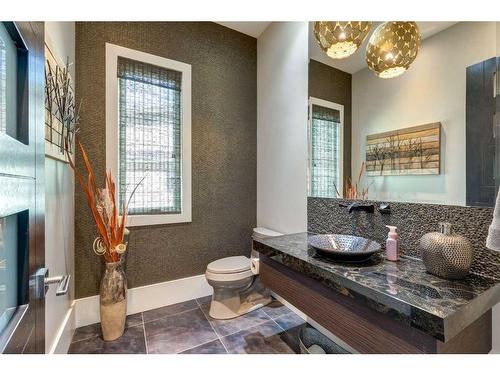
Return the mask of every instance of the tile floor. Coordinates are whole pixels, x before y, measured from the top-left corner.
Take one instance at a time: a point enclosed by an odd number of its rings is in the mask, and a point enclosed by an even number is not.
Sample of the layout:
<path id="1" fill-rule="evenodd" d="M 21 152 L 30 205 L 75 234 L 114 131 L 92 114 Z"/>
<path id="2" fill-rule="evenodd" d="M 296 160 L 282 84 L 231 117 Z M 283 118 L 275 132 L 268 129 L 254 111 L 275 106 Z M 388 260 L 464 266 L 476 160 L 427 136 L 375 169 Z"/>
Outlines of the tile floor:
<path id="1" fill-rule="evenodd" d="M 169 354 L 173 353 L 190 354 L 262 353 L 276 354 L 281 353 L 299 353 L 298 334 L 300 330 L 306 323 L 296 314 L 276 300 L 267 306 L 237 318 L 229 320 L 213 320 L 208 313 L 211 296 L 193 300 L 127 316 L 125 333 L 121 338 L 113 342 L 102 341 L 99 323 L 79 328 L 75 332 L 69 350 L 71 354 L 134 354 Z"/>

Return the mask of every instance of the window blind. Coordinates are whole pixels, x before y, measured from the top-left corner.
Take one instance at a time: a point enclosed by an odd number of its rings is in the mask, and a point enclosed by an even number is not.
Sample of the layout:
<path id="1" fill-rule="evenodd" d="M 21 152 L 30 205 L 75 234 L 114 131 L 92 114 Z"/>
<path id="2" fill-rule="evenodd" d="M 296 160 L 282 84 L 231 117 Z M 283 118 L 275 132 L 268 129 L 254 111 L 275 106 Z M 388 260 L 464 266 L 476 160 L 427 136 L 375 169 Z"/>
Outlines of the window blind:
<path id="1" fill-rule="evenodd" d="M 119 89 L 119 197 L 121 203 L 126 202 L 135 186 L 145 175 L 146 178 L 136 191 L 129 204 L 129 215 L 151 215 L 177 213 L 181 213 L 181 95 L 182 73 L 127 58 L 119 57 L 117 70 Z"/>
<path id="2" fill-rule="evenodd" d="M 340 111 L 316 105 L 312 105 L 311 146 L 311 196 L 318 197 L 337 197 L 335 186 L 340 189 L 340 162 L 341 158 L 340 131 Z"/>

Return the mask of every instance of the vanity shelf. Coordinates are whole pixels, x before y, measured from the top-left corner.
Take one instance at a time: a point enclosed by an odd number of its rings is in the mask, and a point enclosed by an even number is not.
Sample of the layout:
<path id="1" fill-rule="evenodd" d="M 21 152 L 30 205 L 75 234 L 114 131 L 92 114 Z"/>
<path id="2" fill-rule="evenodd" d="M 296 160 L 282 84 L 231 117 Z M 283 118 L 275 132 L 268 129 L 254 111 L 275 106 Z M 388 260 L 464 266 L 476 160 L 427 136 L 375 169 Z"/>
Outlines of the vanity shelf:
<path id="1" fill-rule="evenodd" d="M 426 273 L 423 263 L 418 259 L 406 257 L 396 263 L 382 260 L 366 265 L 351 265 L 335 263 L 319 257 L 308 244 L 308 232 L 254 241 L 254 247 L 260 254 L 260 275 L 263 283 L 324 327 L 361 353 L 488 353 L 491 349 L 491 309 L 500 299 L 500 282 L 472 274 L 465 279 L 458 281 L 448 281 Z"/>

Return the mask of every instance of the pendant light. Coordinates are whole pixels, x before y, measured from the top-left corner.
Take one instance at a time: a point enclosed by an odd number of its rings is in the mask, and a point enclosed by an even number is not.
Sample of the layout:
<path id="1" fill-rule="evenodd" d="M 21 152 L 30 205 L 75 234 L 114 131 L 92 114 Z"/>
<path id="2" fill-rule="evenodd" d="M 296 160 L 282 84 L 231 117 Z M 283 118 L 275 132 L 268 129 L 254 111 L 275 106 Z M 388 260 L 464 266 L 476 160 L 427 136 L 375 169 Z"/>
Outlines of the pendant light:
<path id="1" fill-rule="evenodd" d="M 322 50 L 330 57 L 334 59 L 340 59 L 345 58 L 353 54 L 359 47 L 361 45 L 371 29 L 372 22 L 352 21 L 317 21 L 314 25 L 314 34 Z"/>
<path id="2" fill-rule="evenodd" d="M 381 78 L 391 78 L 396 77 L 404 73 L 410 66 L 416 58 L 420 48 L 421 42 L 421 36 L 416 22 L 399 22 L 391 21 L 379 25 L 371 36 L 368 43 L 366 51 L 366 61 L 369 67 L 375 74 Z"/>

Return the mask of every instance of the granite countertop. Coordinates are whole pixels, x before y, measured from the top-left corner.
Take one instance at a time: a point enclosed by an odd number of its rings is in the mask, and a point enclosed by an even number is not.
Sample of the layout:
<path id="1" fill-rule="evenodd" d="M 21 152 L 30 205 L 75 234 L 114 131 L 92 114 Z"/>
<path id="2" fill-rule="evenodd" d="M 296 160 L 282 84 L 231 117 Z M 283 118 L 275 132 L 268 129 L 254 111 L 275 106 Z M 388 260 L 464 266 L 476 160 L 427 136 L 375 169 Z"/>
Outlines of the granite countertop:
<path id="1" fill-rule="evenodd" d="M 500 301 L 500 282 L 482 276 L 471 274 L 465 279 L 454 281 L 445 280 L 427 273 L 421 260 L 407 256 L 396 262 L 390 262 L 380 256 L 363 265 L 336 263 L 317 254 L 315 250 L 308 245 L 308 237 L 311 233 L 298 233 L 261 240 L 254 240 L 255 250 L 292 269 L 317 280 L 329 287 L 362 302 L 371 308 L 385 314 L 405 324 L 418 329 L 442 341 L 447 341 L 457 334 Z"/>

